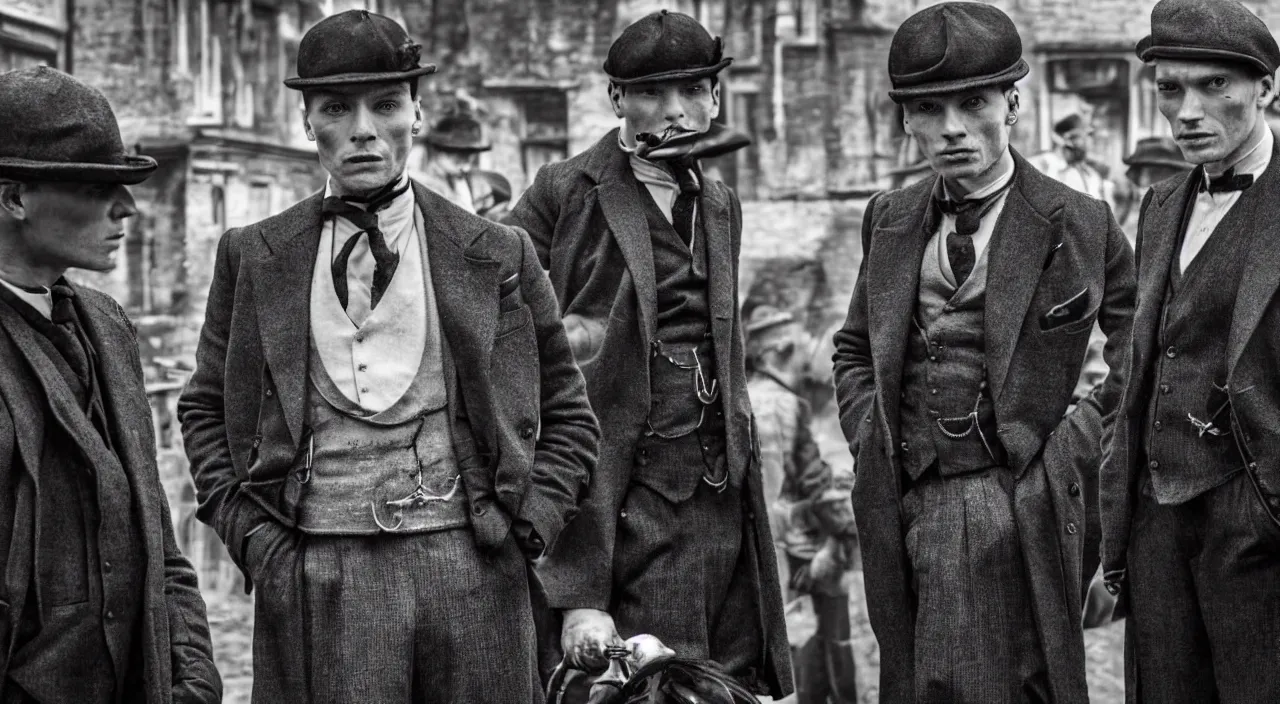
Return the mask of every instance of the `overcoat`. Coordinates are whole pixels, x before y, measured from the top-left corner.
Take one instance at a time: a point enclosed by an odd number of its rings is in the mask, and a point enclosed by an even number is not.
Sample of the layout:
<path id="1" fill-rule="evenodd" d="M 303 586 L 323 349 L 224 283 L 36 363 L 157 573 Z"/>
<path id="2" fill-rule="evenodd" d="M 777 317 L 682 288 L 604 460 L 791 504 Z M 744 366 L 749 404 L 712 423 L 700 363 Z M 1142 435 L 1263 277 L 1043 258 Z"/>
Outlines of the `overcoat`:
<path id="1" fill-rule="evenodd" d="M 1136 244 L 1139 289 L 1132 333 L 1132 345 L 1125 358 L 1127 380 L 1101 480 L 1103 534 L 1102 557 L 1104 576 L 1110 585 L 1121 585 L 1116 615 L 1128 613 L 1125 578 L 1130 529 L 1145 457 L 1142 451 L 1143 424 L 1151 391 L 1149 387 L 1171 265 L 1179 251 L 1183 213 L 1200 185 L 1198 170 L 1154 184 L 1141 204 Z M 1280 221 L 1274 218 L 1253 217 L 1243 272 L 1239 282 L 1227 345 L 1227 375 L 1233 436 L 1245 452 L 1248 476 L 1260 505 L 1238 507 L 1243 515 L 1258 509 L 1280 529 L 1280 381 L 1277 363 L 1280 358 L 1280 304 L 1275 296 L 1280 284 Z M 1271 189 L 1259 202 L 1272 204 L 1280 200 L 1280 179 L 1259 180 L 1257 187 Z M 1280 139 L 1268 167 L 1275 169 L 1280 161 Z M 1137 692 L 1136 672 L 1130 671 L 1129 692 Z"/>
<path id="2" fill-rule="evenodd" d="M 556 306 L 555 296 L 529 239 L 523 232 L 471 215 L 415 182 L 412 189 L 425 217 L 427 251 L 442 331 L 456 365 L 456 381 L 445 380 L 455 414 L 464 408 L 474 442 L 474 452 L 454 438 L 477 545 L 486 551 L 501 547 L 515 519 L 529 522 L 548 546 L 554 543 L 564 524 L 573 517 L 594 463 L 598 430 Z M 280 214 L 247 227 L 229 230 L 220 241 L 194 373 L 179 401 L 179 415 L 199 501 L 198 517 L 215 528 L 252 589 L 242 553 L 246 531 L 270 518 L 294 528 L 301 490 L 294 463 L 309 447 L 305 422 L 312 276 L 321 234 L 323 193 L 317 193 Z M 500 311 L 500 283 L 516 278 L 522 304 Z"/>
<path id="3" fill-rule="evenodd" d="M 167 497 L 159 478 L 151 408 L 146 398 L 134 327 L 118 304 L 105 294 L 73 284 L 78 315 L 97 353 L 104 408 L 113 428 L 114 454 L 107 448 L 51 360 L 38 353 L 37 332 L 10 307 L 0 304 L 0 488 L 0 595 L 0 701 L 20 616 L 28 599 L 36 598 L 28 590 L 34 550 L 34 519 L 40 483 L 41 452 L 47 423 L 58 423 L 93 466 L 120 465 L 128 479 L 145 554 L 145 582 L 136 637 L 142 658 L 143 701 L 149 704 L 221 702 L 222 685 L 214 664 L 204 602 L 198 589 L 196 573 L 176 545 Z M 128 507 L 101 506 L 102 511 L 124 510 Z"/>
<path id="4" fill-rule="evenodd" d="M 1031 589 L 1036 626 L 1049 670 L 1050 689 L 1056 703 L 1088 702 L 1081 623 L 1081 574 L 1086 527 L 1085 478 L 1101 465 L 1103 431 L 1113 417 L 1120 395 L 1121 374 L 1115 373 L 1068 414 L 1095 320 L 1107 335 L 1106 357 L 1115 370 L 1128 341 L 1135 287 L 1132 250 L 1106 205 L 1042 175 L 1014 151 L 1015 175 L 989 245 L 985 324 L 987 377 L 994 401 L 998 435 L 1008 453 L 1010 469 L 1015 473 L 1013 508 Z M 867 204 L 862 231 L 863 258 L 845 326 L 835 335 L 834 369 L 841 424 L 855 458 L 854 509 L 860 537 L 869 615 L 880 646 L 882 702 L 914 702 L 914 597 L 904 541 L 899 408 L 908 331 L 916 308 L 922 256 L 932 235 L 925 224 L 935 182 L 931 179 L 878 195 Z M 1053 308 L 1086 290 L 1089 302 L 1079 317 L 1042 330 L 1042 318 Z"/>
<path id="5" fill-rule="evenodd" d="M 547 268 L 566 322 L 575 318 L 604 332 L 597 351 L 578 361 L 587 380 L 588 393 L 602 429 L 599 462 L 579 516 L 538 570 L 552 607 L 610 610 L 617 517 L 629 485 L 634 452 L 650 411 L 649 356 L 656 329 L 657 299 L 651 237 L 628 155 L 619 148 L 616 128 L 586 151 L 566 161 L 544 166 L 507 220 L 528 230 L 543 267 Z M 738 263 L 741 240 L 741 207 L 736 195 L 722 183 L 706 179 L 700 201 L 707 246 L 711 328 L 726 424 L 728 463 L 746 473 L 747 514 L 753 537 L 748 546 L 758 588 L 758 613 L 741 616 L 758 621 L 763 635 L 757 670 L 775 698 L 793 690 L 786 631 L 767 511 L 764 503 L 745 374 L 743 338 L 738 297 Z M 672 589 L 680 589 L 679 575 L 672 575 Z"/>

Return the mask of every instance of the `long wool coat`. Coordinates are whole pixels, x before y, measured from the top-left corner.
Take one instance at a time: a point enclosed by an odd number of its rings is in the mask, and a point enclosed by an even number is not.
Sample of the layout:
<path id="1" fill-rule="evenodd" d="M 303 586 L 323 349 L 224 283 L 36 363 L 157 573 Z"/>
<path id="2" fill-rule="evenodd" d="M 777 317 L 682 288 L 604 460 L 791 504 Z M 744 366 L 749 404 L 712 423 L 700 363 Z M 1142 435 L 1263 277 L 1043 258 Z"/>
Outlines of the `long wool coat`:
<path id="1" fill-rule="evenodd" d="M 0 701 L 19 618 L 27 600 L 35 598 L 28 590 L 34 547 L 33 529 L 45 423 L 59 423 L 95 467 L 118 462 L 128 478 L 145 551 L 145 579 L 138 631 L 144 686 L 141 700 L 151 704 L 221 702 L 222 686 L 213 662 L 209 628 L 196 574 L 176 544 L 166 495 L 159 478 L 150 405 L 146 399 L 133 326 L 115 301 L 104 294 L 75 285 L 77 310 L 99 359 L 98 379 L 102 385 L 104 408 L 114 427 L 114 456 L 106 448 L 54 365 L 37 350 L 36 331 L 8 306 L 0 305 L 0 488 L 0 623 Z M 119 510 L 123 507 L 101 506 L 103 511 Z"/>
<path id="2" fill-rule="evenodd" d="M 603 330 L 603 340 L 593 357 L 578 360 L 587 381 L 588 394 L 602 429 L 599 460 L 581 512 L 538 571 L 553 608 L 610 608 L 613 556 L 617 514 L 628 489 L 635 445 L 644 428 L 650 406 L 649 351 L 655 333 L 657 299 L 651 237 L 627 154 L 618 148 L 618 130 L 611 131 L 589 150 L 568 160 L 545 167 L 507 220 L 529 231 L 543 267 L 548 269 L 563 315 Z M 756 668 L 775 697 L 792 691 L 789 651 L 768 516 L 763 497 L 757 452 L 753 448 L 753 420 L 747 393 L 737 284 L 742 212 L 736 195 L 720 182 L 707 181 L 701 200 L 708 252 L 711 325 L 726 422 L 728 463 L 745 471 L 749 519 L 754 533 L 752 562 L 758 570 L 758 613 L 740 616 L 759 621 L 764 637 Z M 678 577 L 673 576 L 672 589 L 679 589 Z"/>
<path id="3" fill-rule="evenodd" d="M 1114 416 L 1122 386 L 1119 362 L 1127 345 L 1134 304 L 1135 281 L 1132 250 L 1106 205 L 1043 176 L 1015 152 L 1016 174 L 990 243 L 985 319 L 987 379 L 994 398 L 999 437 L 1008 451 L 1010 468 L 1015 472 L 1014 513 L 1032 591 L 1036 624 L 1048 666 L 1051 691 L 1057 703 L 1087 702 L 1081 620 L 1081 575 L 1086 524 L 1086 476 L 1099 471 L 1103 429 Z M 863 259 L 845 327 L 836 334 L 835 376 L 842 428 L 856 457 L 854 508 L 860 537 L 870 619 L 880 645 L 882 702 L 913 702 L 914 600 L 903 535 L 899 405 L 909 325 L 916 306 L 922 256 L 932 235 L 925 224 L 934 182 L 927 180 L 904 189 L 882 193 L 868 204 L 862 228 Z M 1107 335 L 1106 357 L 1114 374 L 1068 414 L 1095 320 Z M 1090 302 L 1081 317 L 1044 331 L 1042 316 L 1086 288 Z"/>

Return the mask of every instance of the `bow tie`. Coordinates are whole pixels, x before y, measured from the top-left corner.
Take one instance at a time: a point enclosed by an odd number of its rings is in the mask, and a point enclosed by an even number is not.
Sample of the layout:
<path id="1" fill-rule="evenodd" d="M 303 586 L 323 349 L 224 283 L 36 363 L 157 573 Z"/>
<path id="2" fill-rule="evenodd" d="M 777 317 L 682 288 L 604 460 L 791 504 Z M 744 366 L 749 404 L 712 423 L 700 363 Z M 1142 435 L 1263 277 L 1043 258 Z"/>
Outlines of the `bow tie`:
<path id="1" fill-rule="evenodd" d="M 1201 192 L 1207 191 L 1211 194 L 1236 191 L 1242 191 L 1253 185 L 1254 179 L 1253 175 L 1247 174 L 1236 174 L 1234 166 L 1221 175 L 1213 178 L 1208 177 L 1207 172 L 1203 172 L 1203 177 L 1201 183 Z"/>

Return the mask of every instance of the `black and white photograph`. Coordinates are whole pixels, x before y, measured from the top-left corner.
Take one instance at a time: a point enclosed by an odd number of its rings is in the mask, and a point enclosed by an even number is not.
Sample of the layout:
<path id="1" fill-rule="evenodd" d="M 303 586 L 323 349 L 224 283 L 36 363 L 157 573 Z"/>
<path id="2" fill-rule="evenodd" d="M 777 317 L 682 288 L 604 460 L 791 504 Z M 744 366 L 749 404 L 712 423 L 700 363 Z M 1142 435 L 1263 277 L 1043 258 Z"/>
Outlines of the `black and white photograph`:
<path id="1" fill-rule="evenodd" d="M 1280 0 L 0 0 L 0 704 L 1279 704 L 1280 688 Z"/>

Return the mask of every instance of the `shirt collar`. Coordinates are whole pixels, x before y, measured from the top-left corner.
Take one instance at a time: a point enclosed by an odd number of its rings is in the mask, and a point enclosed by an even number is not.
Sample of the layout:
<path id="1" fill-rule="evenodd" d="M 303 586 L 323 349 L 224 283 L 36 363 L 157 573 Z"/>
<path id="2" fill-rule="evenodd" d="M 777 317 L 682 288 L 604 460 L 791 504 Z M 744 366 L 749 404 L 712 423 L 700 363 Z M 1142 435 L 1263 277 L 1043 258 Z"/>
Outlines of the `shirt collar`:
<path id="1" fill-rule="evenodd" d="M 0 278 L 0 283 L 20 299 L 31 306 L 47 319 L 51 319 L 52 309 L 52 302 L 51 291 L 47 287 L 41 292 L 33 292 L 4 280 Z"/>
<path id="2" fill-rule="evenodd" d="M 623 143 L 620 131 L 618 141 L 619 148 L 629 156 L 629 161 L 633 172 L 638 180 L 645 184 L 668 189 L 679 192 L 679 184 L 669 170 L 660 163 L 645 159 L 637 155 L 635 148 L 629 147 Z M 698 179 L 696 170 L 693 178 Z"/>
<path id="3" fill-rule="evenodd" d="M 412 200 L 413 196 L 411 187 L 405 193 L 398 197 L 388 205 L 388 208 L 396 207 L 407 197 Z M 326 185 L 323 197 L 327 198 L 335 195 L 333 188 L 332 176 L 326 180 Z M 401 174 L 397 180 L 397 188 L 404 186 L 408 180 L 408 176 L 407 171 Z M 356 203 L 352 204 L 359 206 L 362 204 Z"/>

